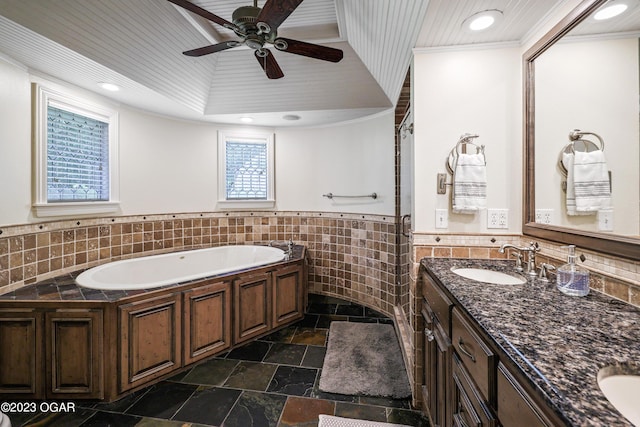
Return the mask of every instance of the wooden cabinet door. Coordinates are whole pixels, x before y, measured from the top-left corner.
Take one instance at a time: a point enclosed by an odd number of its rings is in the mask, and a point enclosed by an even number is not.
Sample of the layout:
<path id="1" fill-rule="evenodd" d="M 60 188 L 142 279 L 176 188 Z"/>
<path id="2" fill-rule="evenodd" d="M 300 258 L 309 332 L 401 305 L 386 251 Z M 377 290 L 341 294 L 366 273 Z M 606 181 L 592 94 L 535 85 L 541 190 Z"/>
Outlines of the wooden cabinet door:
<path id="1" fill-rule="evenodd" d="M 437 345 L 434 334 L 434 328 L 433 315 L 425 304 L 422 310 L 422 314 L 425 327 L 424 332 L 423 359 L 424 365 L 422 387 L 422 399 L 423 407 L 430 415 L 434 424 L 437 417 L 437 386 L 438 382 L 437 365 Z"/>
<path id="2" fill-rule="evenodd" d="M 45 313 L 46 359 L 46 394 L 48 398 L 103 398 L 103 311 L 99 309 L 61 309 Z"/>
<path id="3" fill-rule="evenodd" d="M 518 381 L 501 362 L 499 363 L 497 373 L 497 414 L 502 426 L 507 427 L 529 426 L 534 427 L 549 427 L 557 424 L 545 416 L 544 412 L 540 408 L 527 393 Z"/>
<path id="4" fill-rule="evenodd" d="M 449 425 L 450 410 L 449 385 L 451 352 L 452 350 L 451 341 L 426 302 L 424 300 L 422 314 L 425 322 L 424 357 L 423 401 L 435 426 L 444 427 Z"/>
<path id="5" fill-rule="evenodd" d="M 119 317 L 119 339 L 120 343 L 119 378 L 120 391 L 124 391 L 166 374 L 180 367 L 182 362 L 181 357 L 181 294 L 171 294 L 164 296 L 122 305 L 118 307 Z"/>
<path id="6" fill-rule="evenodd" d="M 5 397 L 34 398 L 38 399 L 43 397 L 42 380 L 43 367 L 42 342 L 42 314 L 32 309 L 0 309 L 0 393 Z"/>
<path id="7" fill-rule="evenodd" d="M 293 265 L 273 272 L 273 322 L 272 327 L 274 328 L 301 318 L 304 316 L 304 303 L 303 268 L 301 265 Z"/>
<path id="8" fill-rule="evenodd" d="M 209 285 L 185 291 L 183 304 L 184 316 L 183 320 L 184 330 L 184 364 L 189 364 L 219 352 L 231 346 L 231 288 L 229 282 L 216 282 Z"/>
<path id="9" fill-rule="evenodd" d="M 247 340 L 267 332 L 271 329 L 271 299 L 272 295 L 271 290 L 271 273 L 262 273 L 238 279 L 234 281 L 234 342 L 239 343 Z"/>

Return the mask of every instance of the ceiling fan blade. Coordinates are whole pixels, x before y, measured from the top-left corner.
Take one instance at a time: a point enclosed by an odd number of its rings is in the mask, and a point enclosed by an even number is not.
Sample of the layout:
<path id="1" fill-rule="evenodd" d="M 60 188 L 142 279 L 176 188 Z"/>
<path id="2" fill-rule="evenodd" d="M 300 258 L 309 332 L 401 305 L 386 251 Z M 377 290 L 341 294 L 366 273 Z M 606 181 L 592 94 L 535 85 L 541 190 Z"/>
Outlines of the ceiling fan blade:
<path id="1" fill-rule="evenodd" d="M 196 5 L 187 0 L 167 0 L 170 2 L 185 9 L 222 26 L 231 29 L 235 31 L 237 29 L 236 25 Z"/>
<path id="2" fill-rule="evenodd" d="M 336 63 L 343 59 L 343 52 L 342 50 L 291 39 L 283 38 L 281 37 L 274 40 L 274 46 L 279 50 L 286 52 Z"/>
<path id="3" fill-rule="evenodd" d="M 254 54 L 269 79 L 278 79 L 284 77 L 284 75 L 280 67 L 272 53 L 266 48 L 262 48 L 254 51 Z"/>
<path id="4" fill-rule="evenodd" d="M 183 52 L 184 55 L 195 57 L 198 57 L 217 52 L 236 47 L 241 45 L 242 43 L 238 41 L 228 41 L 216 44 L 203 47 Z"/>
<path id="5" fill-rule="evenodd" d="M 268 24 L 271 28 L 273 30 L 277 29 L 288 16 L 301 4 L 303 0 L 267 0 L 256 19 L 256 22 L 262 22 Z"/>

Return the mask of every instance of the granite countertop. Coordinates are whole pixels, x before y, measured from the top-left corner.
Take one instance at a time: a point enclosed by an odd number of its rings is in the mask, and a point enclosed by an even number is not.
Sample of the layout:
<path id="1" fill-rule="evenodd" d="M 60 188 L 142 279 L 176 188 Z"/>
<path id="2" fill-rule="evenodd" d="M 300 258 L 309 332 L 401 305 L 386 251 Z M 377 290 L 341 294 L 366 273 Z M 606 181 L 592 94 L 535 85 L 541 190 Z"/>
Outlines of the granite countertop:
<path id="1" fill-rule="evenodd" d="M 525 285 L 495 285 L 483 283 L 461 277 L 451 271 L 451 267 L 484 267 L 508 273 L 514 273 L 514 262 L 506 260 L 430 259 L 425 258 L 421 262 L 486 332 L 521 369 L 551 406 L 572 426 L 628 426 L 632 425 L 608 401 L 598 387 L 597 374 L 600 369 L 608 365 L 636 366 L 640 360 L 640 309 L 592 290 L 587 297 L 570 297 L 558 291 L 554 282 L 545 283 L 531 277 Z"/>
<path id="2" fill-rule="evenodd" d="M 72 273 L 41 281 L 4 294 L 0 295 L 0 302 L 9 301 L 92 301 L 114 302 L 125 298 L 169 288 L 186 285 L 217 277 L 223 277 L 238 274 L 241 270 L 214 276 L 206 277 L 179 283 L 146 289 L 126 290 L 101 290 L 81 287 L 75 283 L 75 279 L 84 269 Z M 284 260 L 277 263 L 301 260 L 305 253 L 304 246 L 294 245 L 293 256 L 288 260 Z M 287 247 L 273 245 L 282 249 Z M 254 268 L 267 267 L 266 265 Z"/>

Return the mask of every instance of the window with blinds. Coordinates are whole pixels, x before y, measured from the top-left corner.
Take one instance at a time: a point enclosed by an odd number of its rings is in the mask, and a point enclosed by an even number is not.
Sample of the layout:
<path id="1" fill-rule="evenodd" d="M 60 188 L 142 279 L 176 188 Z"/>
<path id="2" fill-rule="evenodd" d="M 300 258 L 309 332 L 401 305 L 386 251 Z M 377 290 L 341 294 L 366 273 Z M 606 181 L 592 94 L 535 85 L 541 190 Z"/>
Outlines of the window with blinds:
<path id="1" fill-rule="evenodd" d="M 274 135 L 265 131 L 240 129 L 235 131 L 224 130 L 218 131 L 218 169 L 219 173 L 218 206 L 222 208 L 269 208 L 275 206 L 274 189 L 275 184 L 274 171 Z"/>
<path id="2" fill-rule="evenodd" d="M 118 130 L 119 114 L 111 105 L 96 99 L 87 99 L 59 86 L 49 87 L 39 83 L 33 83 L 34 96 L 35 170 L 34 200 L 33 207 L 35 215 L 39 217 L 93 215 L 117 212 L 119 208 Z"/>
<path id="3" fill-rule="evenodd" d="M 109 201 L 109 123 L 51 106 L 47 107 L 47 202 L 88 201 Z"/>

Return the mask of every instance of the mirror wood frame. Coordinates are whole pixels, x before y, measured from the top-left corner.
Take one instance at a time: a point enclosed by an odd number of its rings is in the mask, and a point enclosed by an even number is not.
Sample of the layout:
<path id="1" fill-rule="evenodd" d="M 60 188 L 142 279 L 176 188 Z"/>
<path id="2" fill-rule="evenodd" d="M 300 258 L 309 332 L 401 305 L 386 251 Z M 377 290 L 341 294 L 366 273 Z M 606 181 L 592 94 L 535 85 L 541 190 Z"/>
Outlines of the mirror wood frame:
<path id="1" fill-rule="evenodd" d="M 524 111 L 524 168 L 523 191 L 523 235 L 552 241 L 564 244 L 573 244 L 582 248 L 637 261 L 640 260 L 640 239 L 632 237 L 587 231 L 558 226 L 535 223 L 535 74 L 534 61 L 556 42 L 574 28 L 607 0 L 584 0 L 527 51 L 523 55 Z"/>

